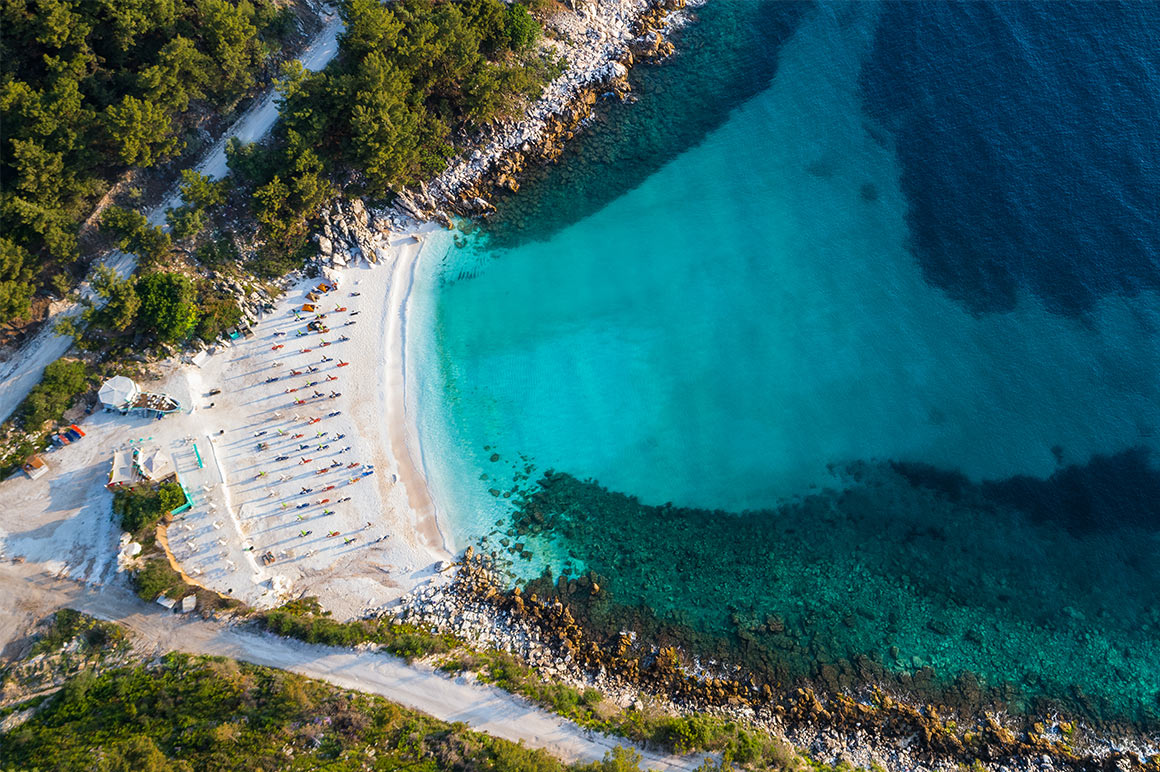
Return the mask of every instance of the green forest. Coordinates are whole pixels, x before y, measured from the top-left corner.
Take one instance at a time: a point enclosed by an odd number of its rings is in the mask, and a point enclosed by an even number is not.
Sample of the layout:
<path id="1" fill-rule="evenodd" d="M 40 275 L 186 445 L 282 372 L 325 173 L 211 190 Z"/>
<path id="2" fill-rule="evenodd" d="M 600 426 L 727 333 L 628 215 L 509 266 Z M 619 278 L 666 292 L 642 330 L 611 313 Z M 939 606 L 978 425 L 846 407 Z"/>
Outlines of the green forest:
<path id="1" fill-rule="evenodd" d="M 347 28 L 340 40 L 340 56 L 322 72 L 312 73 L 293 63 L 286 67 L 281 87 L 281 119 L 272 140 L 261 147 L 232 144 L 229 150 L 230 167 L 250 194 L 253 214 L 269 250 L 288 255 L 304 241 L 306 223 L 339 184 L 378 199 L 390 199 L 392 192 L 438 173 L 455 151 L 455 137 L 496 118 L 517 113 L 561 68 L 534 47 L 541 28 L 523 4 L 504 5 L 500 0 L 399 0 L 385 5 L 375 0 L 343 0 L 339 7 Z"/>
<path id="2" fill-rule="evenodd" d="M 4 0 L 0 21 L 0 109 L 3 113 L 0 171 L 0 324 L 25 316 L 35 293 L 66 294 L 99 248 L 115 246 L 138 255 L 146 272 L 176 260 L 193 268 L 218 267 L 239 257 L 233 244 L 255 240 L 263 247 L 246 268 L 261 278 L 278 276 L 301 263 L 308 219 L 342 187 L 386 200 L 397 188 L 437 173 L 454 151 L 457 138 L 495 118 L 518 111 L 560 68 L 534 45 L 542 29 L 524 4 L 507 5 L 499 0 L 342 0 L 337 7 L 346 24 L 338 57 L 323 72 L 308 73 L 295 58 L 281 56 L 300 25 L 292 5 L 263 0 Z M 228 152 L 233 179 L 223 185 L 185 170 L 182 181 L 183 205 L 168 212 L 166 227 L 149 226 L 141 212 L 150 202 L 112 187 L 131 173 L 154 169 L 172 180 L 204 147 L 204 129 L 219 129 L 245 99 L 277 79 L 282 117 L 271 137 L 255 145 L 232 144 Z M 198 330 L 196 320 L 157 337 L 173 342 Z M 122 313 L 106 331 L 134 332 Z M 114 190 L 116 207 L 101 200 Z M 93 230 L 105 238 L 85 240 Z"/>
<path id="3" fill-rule="evenodd" d="M 33 293 L 44 288 L 66 289 L 76 277 L 68 273 L 81 256 L 80 230 L 98 202 L 127 171 L 154 168 L 181 157 L 186 148 L 197 143 L 197 130 L 211 117 L 227 115 L 274 76 L 274 60 L 296 28 L 293 8 L 265 0 L 4 0 L 0 16 L 0 109 L 3 115 L 0 161 L 0 323 L 26 314 Z"/>

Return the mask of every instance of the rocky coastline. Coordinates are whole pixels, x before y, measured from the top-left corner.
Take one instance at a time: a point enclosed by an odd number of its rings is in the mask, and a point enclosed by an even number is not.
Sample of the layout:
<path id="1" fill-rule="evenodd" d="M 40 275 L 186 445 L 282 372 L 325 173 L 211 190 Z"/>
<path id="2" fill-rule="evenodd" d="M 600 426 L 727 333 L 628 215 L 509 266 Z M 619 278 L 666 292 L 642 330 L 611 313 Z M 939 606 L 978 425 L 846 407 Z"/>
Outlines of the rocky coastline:
<path id="1" fill-rule="evenodd" d="M 1072 717 L 1012 718 L 1002 711 L 1002 696 L 975 689 L 962 706 L 920 701 L 871 661 L 849 663 L 814 680 L 762 681 L 740 666 L 707 665 L 677 647 L 660 645 L 633 631 L 610 637 L 586 625 L 570 600 L 600 595 L 599 579 L 584 576 L 536 585 L 537 593 L 514 587 L 494 557 L 469 552 L 446 580 L 404 597 L 387 615 L 471 641 L 474 646 L 509 651 L 551 680 L 597 689 L 624 708 L 640 704 L 642 699 L 673 713 L 703 712 L 746 720 L 780 735 L 820 759 L 893 769 L 955 769 L 978 761 L 993 770 L 1137 770 L 1160 772 L 1160 756 L 1148 738 L 1124 736 L 1105 727 L 1092 728 Z M 559 51 L 570 65 L 520 121 L 485 127 L 440 176 L 400 193 L 390 211 L 374 212 L 357 199 L 340 200 L 322 215 L 316 268 L 340 267 L 360 258 L 377 263 L 391 233 L 404 227 L 407 220 L 436 221 L 450 227 L 453 216 L 485 218 L 494 211 L 493 198 L 518 191 L 521 171 L 555 161 L 604 95 L 629 96 L 628 68 L 641 61 L 666 57 L 674 51 L 665 34 L 679 19 L 686 0 L 572 0 L 550 25 Z"/>
<path id="2" fill-rule="evenodd" d="M 1160 756 L 1146 736 L 1125 736 L 1060 715 L 1014 718 L 999 710 L 964 711 L 936 703 L 921 703 L 867 669 L 858 687 L 830 693 L 823 684 L 763 682 L 738 665 L 699 661 L 675 646 L 662 646 L 626 630 L 610 636 L 590 629 L 568 600 L 599 596 L 604 590 L 596 579 L 586 576 L 561 581 L 564 591 L 539 593 L 510 586 L 510 578 L 495 555 L 479 554 L 469 547 L 447 583 L 425 587 L 403 598 L 390 613 L 396 620 L 455 635 L 482 649 L 492 648 L 509 652 L 537 669 L 546 679 L 584 688 L 595 688 L 623 708 L 642 707 L 642 701 L 671 714 L 707 713 L 749 722 L 782 737 L 825 762 L 845 761 L 856 766 L 920 770 L 959 769 L 977 762 L 992 770 L 1160 770 Z"/>
<path id="3" fill-rule="evenodd" d="M 675 51 L 665 34 L 681 20 L 681 10 L 694 4 L 682 0 L 569 0 L 567 8 L 548 21 L 548 33 L 554 40 L 555 53 L 568 63 L 565 72 L 551 83 L 521 119 L 484 127 L 464 151 L 434 180 L 400 192 L 394 206 L 401 213 L 420 221 L 435 220 L 450 226 L 451 216 L 485 217 L 496 210 L 490 200 L 497 194 L 519 191 L 518 173 L 531 166 L 557 160 L 564 145 L 590 116 L 600 96 L 608 93 L 623 99 L 631 90 L 627 80 L 628 69 L 640 61 L 662 59 Z"/>

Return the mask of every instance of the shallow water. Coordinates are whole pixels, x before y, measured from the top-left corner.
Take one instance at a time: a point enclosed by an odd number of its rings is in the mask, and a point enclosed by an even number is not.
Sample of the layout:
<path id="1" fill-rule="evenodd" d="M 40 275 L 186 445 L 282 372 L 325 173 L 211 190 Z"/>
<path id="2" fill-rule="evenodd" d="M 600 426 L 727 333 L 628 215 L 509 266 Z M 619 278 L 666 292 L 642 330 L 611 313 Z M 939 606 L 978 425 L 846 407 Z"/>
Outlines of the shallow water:
<path id="1" fill-rule="evenodd" d="M 610 107 L 558 166 L 530 181 L 486 230 L 461 237 L 423 265 L 413 312 L 425 462 L 440 512 L 461 546 L 499 528 L 547 468 L 571 475 L 538 500 L 554 527 L 525 541 L 534 557 L 514 563 L 528 577 L 547 564 L 599 571 L 620 603 L 641 605 L 698 630 L 731 636 L 773 613 L 786 621 L 797 671 L 867 652 L 898 672 L 929 664 L 947 681 L 966 669 L 990 683 L 1012 682 L 1023 696 L 1090 696 L 1099 711 L 1146 718 L 1160 690 L 1160 486 L 1153 456 L 1160 419 L 1160 316 L 1156 211 L 1143 206 L 1160 179 L 1156 135 L 1137 130 L 1157 109 L 1157 92 L 1129 86 L 1156 76 L 1153 48 L 1160 22 L 1140 6 L 1092 6 L 1061 20 L 1034 5 L 799 5 L 713 2 L 683 35 L 681 57 L 635 74 L 640 102 Z"/>

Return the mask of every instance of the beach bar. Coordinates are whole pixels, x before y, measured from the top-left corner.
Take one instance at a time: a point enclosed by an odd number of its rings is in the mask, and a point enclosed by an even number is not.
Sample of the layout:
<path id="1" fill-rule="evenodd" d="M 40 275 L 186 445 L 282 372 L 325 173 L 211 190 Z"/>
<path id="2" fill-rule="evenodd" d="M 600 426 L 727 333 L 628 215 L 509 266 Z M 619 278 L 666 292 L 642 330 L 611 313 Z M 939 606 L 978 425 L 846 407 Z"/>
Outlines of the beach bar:
<path id="1" fill-rule="evenodd" d="M 181 406 L 178 400 L 166 394 L 156 394 L 141 390 L 133 380 L 124 376 L 116 376 L 104 382 L 97 393 L 104 410 L 120 412 L 125 415 L 133 411 L 141 411 L 147 414 L 160 416 L 179 411 Z"/>

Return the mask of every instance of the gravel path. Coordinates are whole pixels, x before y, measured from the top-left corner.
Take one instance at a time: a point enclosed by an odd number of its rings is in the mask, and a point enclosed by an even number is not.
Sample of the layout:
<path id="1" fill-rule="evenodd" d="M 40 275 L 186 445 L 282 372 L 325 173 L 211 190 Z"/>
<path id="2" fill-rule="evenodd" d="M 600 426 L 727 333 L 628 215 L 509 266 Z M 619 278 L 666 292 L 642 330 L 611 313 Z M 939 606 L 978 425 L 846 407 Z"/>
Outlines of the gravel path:
<path id="1" fill-rule="evenodd" d="M 541 748 L 567 762 L 596 761 L 624 741 L 590 732 L 496 688 L 441 675 L 428 667 L 411 665 L 383 653 L 311 645 L 271 635 L 248 632 L 195 617 L 183 617 L 137 599 L 124 588 L 113 586 L 94 588 L 32 572 L 20 566 L 0 566 L 0 630 L 0 646 L 18 638 L 32 620 L 65 605 L 126 626 L 134 632 L 137 645 L 147 650 L 176 651 L 205 655 L 217 655 L 294 672 L 344 688 L 378 694 L 394 702 L 450 722 L 462 722 L 476 730 L 534 748 Z M 675 756 L 639 749 L 646 767 L 658 770 L 695 770 L 703 759 L 701 755 Z"/>

